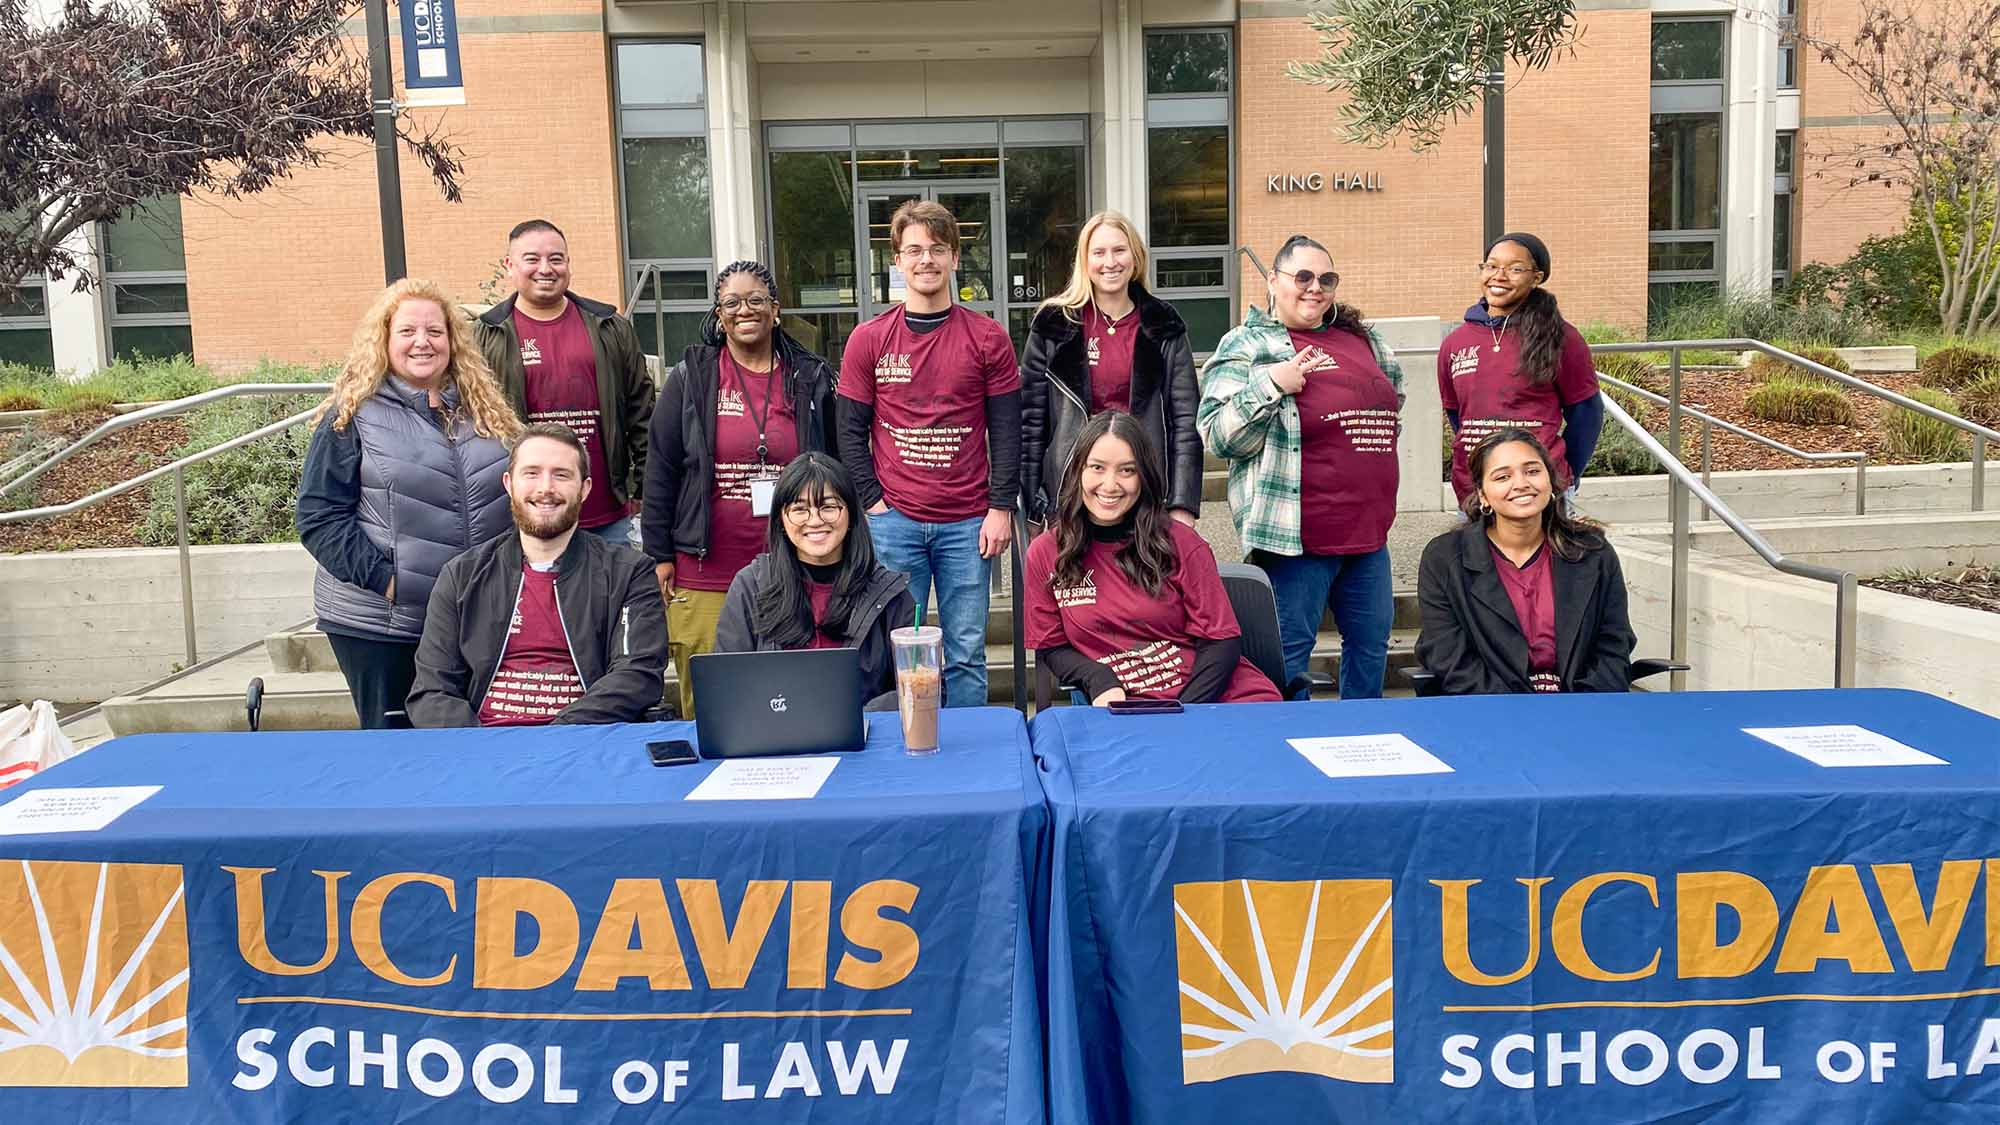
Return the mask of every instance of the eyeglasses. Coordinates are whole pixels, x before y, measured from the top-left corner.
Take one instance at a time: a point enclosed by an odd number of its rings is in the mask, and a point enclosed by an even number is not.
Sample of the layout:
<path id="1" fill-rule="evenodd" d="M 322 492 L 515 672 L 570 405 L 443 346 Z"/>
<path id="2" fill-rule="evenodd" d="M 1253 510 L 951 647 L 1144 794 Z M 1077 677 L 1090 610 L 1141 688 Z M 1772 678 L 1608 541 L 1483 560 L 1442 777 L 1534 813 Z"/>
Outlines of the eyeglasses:
<path id="1" fill-rule="evenodd" d="M 927 258 L 938 261 L 947 261 L 953 252 L 952 248 L 946 245 L 941 244 L 929 246 L 903 246 L 897 252 L 900 258 L 912 261 L 917 261 Z"/>
<path id="2" fill-rule="evenodd" d="M 1287 274 L 1301 290 L 1309 290 L 1316 280 L 1322 291 L 1331 292 L 1337 288 L 1341 277 L 1336 271 L 1316 274 L 1309 270 L 1302 270 L 1292 274 Z"/>
<path id="3" fill-rule="evenodd" d="M 1519 280 L 1537 272 L 1532 266 L 1518 264 L 1504 265 L 1488 262 L 1479 264 L 1477 268 L 1480 277 L 1484 278 L 1496 274 L 1504 274 L 1511 280 Z"/>
<path id="4" fill-rule="evenodd" d="M 753 294 L 746 298 L 739 298 L 733 295 L 719 300 L 717 307 L 722 313 L 733 314 L 743 309 L 747 309 L 752 312 L 763 312 L 774 306 L 776 302 L 764 294 Z"/>
<path id="5" fill-rule="evenodd" d="M 816 512 L 822 522 L 831 523 L 838 521 L 846 512 L 846 505 L 838 500 L 828 499 L 815 506 L 803 500 L 788 504 L 782 510 L 786 518 L 792 522 L 802 524 L 808 521 Z"/>

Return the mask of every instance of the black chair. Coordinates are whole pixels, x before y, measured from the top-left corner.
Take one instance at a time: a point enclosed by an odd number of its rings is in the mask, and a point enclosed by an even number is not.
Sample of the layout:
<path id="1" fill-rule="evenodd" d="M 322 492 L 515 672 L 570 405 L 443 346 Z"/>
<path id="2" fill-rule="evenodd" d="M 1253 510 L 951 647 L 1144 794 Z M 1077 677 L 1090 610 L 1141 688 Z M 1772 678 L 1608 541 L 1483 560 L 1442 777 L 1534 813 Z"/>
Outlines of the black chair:
<path id="1" fill-rule="evenodd" d="M 1288 699 L 1312 685 L 1310 678 L 1304 675 L 1287 682 L 1284 672 L 1284 655 L 1280 638 L 1274 591 L 1263 569 L 1247 563 L 1218 563 L 1218 571 L 1241 632 L 1241 654 L 1270 679 Z M 1037 712 L 1049 707 L 1054 689 L 1075 690 L 1077 685 L 1056 685 L 1050 672 L 1038 662 L 1035 674 L 1035 700 Z"/>
<path id="2" fill-rule="evenodd" d="M 1628 666 L 1628 684 L 1660 673 L 1692 670 L 1689 665 L 1659 658 L 1640 658 L 1632 660 Z M 1421 698 L 1441 696 L 1440 678 L 1437 674 L 1418 668 L 1403 668 L 1402 674 L 1412 687 L 1416 696 Z"/>

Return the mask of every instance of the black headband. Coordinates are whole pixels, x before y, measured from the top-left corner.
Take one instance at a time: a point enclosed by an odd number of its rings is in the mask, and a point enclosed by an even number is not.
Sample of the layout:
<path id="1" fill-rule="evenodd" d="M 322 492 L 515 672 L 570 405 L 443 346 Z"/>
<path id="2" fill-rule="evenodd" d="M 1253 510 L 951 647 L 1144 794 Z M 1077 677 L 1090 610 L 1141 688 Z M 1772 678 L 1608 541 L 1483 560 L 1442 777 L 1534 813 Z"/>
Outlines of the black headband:
<path id="1" fill-rule="evenodd" d="M 1492 240 L 1486 247 L 1485 252 L 1489 257 L 1494 247 L 1503 242 L 1511 242 L 1520 246 L 1528 252 L 1537 270 L 1541 272 L 1545 278 L 1551 274 L 1551 259 L 1546 245 L 1534 235 L 1522 232 L 1511 232 Z"/>

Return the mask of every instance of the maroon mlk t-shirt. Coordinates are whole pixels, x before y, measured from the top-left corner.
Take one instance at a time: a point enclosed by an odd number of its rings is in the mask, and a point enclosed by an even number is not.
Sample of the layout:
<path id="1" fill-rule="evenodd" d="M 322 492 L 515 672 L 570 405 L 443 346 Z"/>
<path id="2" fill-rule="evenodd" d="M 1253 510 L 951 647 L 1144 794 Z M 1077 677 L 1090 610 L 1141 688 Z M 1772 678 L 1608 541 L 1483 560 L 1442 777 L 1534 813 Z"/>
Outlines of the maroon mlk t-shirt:
<path id="1" fill-rule="evenodd" d="M 1304 388 L 1294 397 L 1301 421 L 1301 539 L 1304 552 L 1316 555 L 1368 554 L 1382 548 L 1396 513 L 1399 472 L 1397 449 L 1399 425 L 1397 392 L 1377 362 L 1366 337 L 1339 327 L 1290 334 L 1295 351 L 1312 345 L 1333 358 L 1335 365 L 1308 374 Z"/>
<path id="2" fill-rule="evenodd" d="M 1536 692 L 1560 692 L 1560 687 L 1550 552 L 1545 542 L 1525 565 L 1518 567 L 1495 545 L 1490 545 L 1495 567 L 1528 645 L 1530 686 Z"/>
<path id="3" fill-rule="evenodd" d="M 871 439 L 875 471 L 891 508 L 923 523 L 955 522 L 982 515 L 989 509 L 989 458 L 986 440 L 986 398 L 1019 390 L 1019 373 L 1008 332 L 993 320 L 954 304 L 944 325 L 922 335 L 908 329 L 900 304 L 862 325 L 848 338 L 837 393 L 846 399 L 875 408 L 875 430 Z"/>
<path id="4" fill-rule="evenodd" d="M 1108 410 L 1131 411 L 1131 389 L 1138 324 L 1138 312 L 1136 307 L 1124 317 L 1114 319 L 1101 316 L 1094 303 L 1086 306 L 1083 317 L 1083 329 L 1087 380 L 1092 414 Z"/>
<path id="5" fill-rule="evenodd" d="M 1595 396 L 1600 388 L 1588 346 L 1574 327 L 1565 322 L 1563 343 L 1554 382 L 1537 385 L 1519 372 L 1521 337 L 1512 328 L 1496 329 L 1482 324 L 1464 323 L 1443 340 L 1438 355 L 1437 377 L 1443 408 L 1458 413 L 1461 422 L 1453 449 L 1452 478 L 1455 493 L 1461 504 L 1473 489 L 1467 459 L 1470 451 L 1483 437 L 1497 429 L 1513 425 L 1535 434 L 1548 450 L 1553 462 L 1549 467 L 1552 478 L 1566 486 L 1570 475 L 1561 434 L 1562 408 Z"/>
<path id="6" fill-rule="evenodd" d="M 843 641 L 829 636 L 817 627 L 825 625 L 827 612 L 834 590 L 834 584 L 808 581 L 808 592 L 812 614 L 816 627 L 812 643 L 807 648 L 812 649 L 825 649 L 845 647 Z"/>
<path id="7" fill-rule="evenodd" d="M 1195 642 L 1241 636 L 1209 545 L 1193 530 L 1175 522 L 1168 527 L 1179 559 L 1178 571 L 1164 580 L 1159 595 L 1151 595 L 1127 577 L 1115 560 L 1123 542 L 1093 542 L 1084 558 L 1085 580 L 1076 585 L 1050 589 L 1057 553 L 1054 531 L 1042 532 L 1029 548 L 1025 564 L 1027 644 L 1036 649 L 1069 645 L 1085 656 L 1112 667 L 1129 698 L 1178 699 L 1192 670 Z M 1219 702 L 1279 701 L 1277 688 L 1247 660 L 1240 660 Z"/>
<path id="8" fill-rule="evenodd" d="M 572 656 L 557 607 L 554 570 L 540 571 L 524 563 L 522 581 L 501 663 L 481 703 L 479 722 L 483 726 L 548 724 L 569 705 L 582 697 L 585 690 Z"/>
<path id="9" fill-rule="evenodd" d="M 570 301 L 562 315 L 551 321 L 535 320 L 516 306 L 511 316 L 521 345 L 527 423 L 550 422 L 569 426 L 585 444 L 593 487 L 581 508 L 578 525 L 587 528 L 603 527 L 628 515 L 630 508 L 615 501 L 603 438 L 595 362 L 590 334 L 574 301 Z"/>
<path id="10" fill-rule="evenodd" d="M 711 484 L 708 552 L 705 558 L 676 552 L 675 586 L 704 591 L 726 591 L 736 574 L 766 548 L 769 518 L 753 515 L 751 482 L 764 476 L 774 479 L 799 452 L 791 405 L 785 390 L 783 366 L 775 367 L 769 375 L 745 371 L 735 364 L 725 347 L 720 354 L 715 429 L 714 478 Z M 766 456 L 760 465 L 757 454 L 761 419 Z"/>

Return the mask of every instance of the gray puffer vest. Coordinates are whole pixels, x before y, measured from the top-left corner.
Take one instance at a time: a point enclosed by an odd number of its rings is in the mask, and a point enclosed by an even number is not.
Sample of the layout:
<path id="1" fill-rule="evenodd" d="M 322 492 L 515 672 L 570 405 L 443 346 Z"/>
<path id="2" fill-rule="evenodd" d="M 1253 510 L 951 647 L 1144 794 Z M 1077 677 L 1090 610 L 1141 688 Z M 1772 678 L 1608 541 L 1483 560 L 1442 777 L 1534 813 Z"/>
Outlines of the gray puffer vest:
<path id="1" fill-rule="evenodd" d="M 429 597 L 447 560 L 512 528 L 512 518 L 502 480 L 508 454 L 500 442 L 476 434 L 469 412 L 462 412 L 448 434 L 441 415 L 428 406 L 426 393 L 391 374 L 373 397 L 363 402 L 350 422 L 361 444 L 361 496 L 356 515 L 365 534 L 389 559 L 395 571 L 394 604 L 375 592 L 340 581 L 320 566 L 314 579 L 314 606 L 324 627 L 416 642 L 421 636 Z M 456 406 L 456 388 L 446 393 L 447 406 Z"/>

